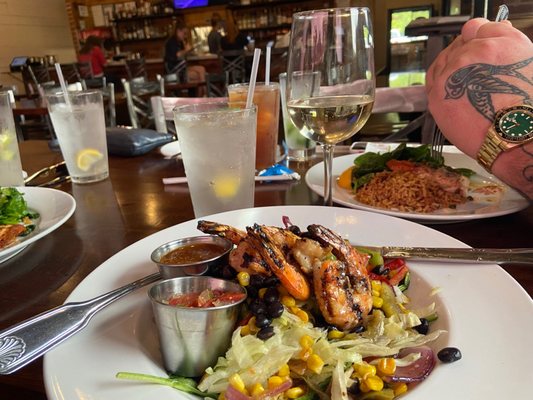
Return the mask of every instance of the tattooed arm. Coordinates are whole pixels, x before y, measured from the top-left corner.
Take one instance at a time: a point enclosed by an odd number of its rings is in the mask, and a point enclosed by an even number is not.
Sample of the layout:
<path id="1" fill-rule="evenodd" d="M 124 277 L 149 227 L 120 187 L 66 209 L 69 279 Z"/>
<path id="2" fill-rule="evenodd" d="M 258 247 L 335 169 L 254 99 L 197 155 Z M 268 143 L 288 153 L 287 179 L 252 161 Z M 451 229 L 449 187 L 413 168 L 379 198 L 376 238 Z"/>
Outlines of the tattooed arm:
<path id="1" fill-rule="evenodd" d="M 461 35 L 438 56 L 428 71 L 427 78 L 428 106 L 435 120 L 449 141 L 471 157 L 475 157 L 494 118 L 495 113 L 501 108 L 522 103 L 533 105 L 533 44 L 530 39 L 507 22 L 490 22 L 481 18 L 468 21 L 463 27 Z M 501 154 L 496 160 L 492 168 L 493 173 L 508 184 L 533 199 L 533 141 L 525 145 Z"/>

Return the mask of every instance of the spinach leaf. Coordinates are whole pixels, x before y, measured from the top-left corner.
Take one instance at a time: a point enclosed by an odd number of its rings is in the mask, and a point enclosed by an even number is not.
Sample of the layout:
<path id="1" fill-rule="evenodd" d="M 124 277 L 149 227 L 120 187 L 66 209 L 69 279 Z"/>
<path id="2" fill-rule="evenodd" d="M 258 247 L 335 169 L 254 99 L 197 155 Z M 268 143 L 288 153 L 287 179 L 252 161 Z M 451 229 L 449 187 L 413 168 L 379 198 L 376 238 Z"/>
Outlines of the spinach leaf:
<path id="1" fill-rule="evenodd" d="M 23 197 L 23 194 L 14 188 L 0 188 L 0 224 L 15 224 L 20 223 L 27 209 L 27 205 Z"/>

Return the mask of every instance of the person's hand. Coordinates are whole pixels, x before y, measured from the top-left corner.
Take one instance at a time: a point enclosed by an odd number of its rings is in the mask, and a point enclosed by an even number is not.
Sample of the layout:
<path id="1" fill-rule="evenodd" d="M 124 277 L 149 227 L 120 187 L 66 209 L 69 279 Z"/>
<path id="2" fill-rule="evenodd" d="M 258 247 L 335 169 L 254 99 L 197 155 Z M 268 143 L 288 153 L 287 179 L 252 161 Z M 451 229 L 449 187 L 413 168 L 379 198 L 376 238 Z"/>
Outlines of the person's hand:
<path id="1" fill-rule="evenodd" d="M 485 19 L 479 18 L 470 20 L 463 26 L 461 35 L 457 37 L 453 43 L 440 53 L 427 72 L 426 82 L 428 97 L 428 107 L 436 122 L 450 142 L 472 157 L 475 157 L 494 118 L 495 112 L 504 107 L 524 102 L 533 98 L 533 45 L 526 35 L 516 29 L 508 22 L 490 22 Z"/>

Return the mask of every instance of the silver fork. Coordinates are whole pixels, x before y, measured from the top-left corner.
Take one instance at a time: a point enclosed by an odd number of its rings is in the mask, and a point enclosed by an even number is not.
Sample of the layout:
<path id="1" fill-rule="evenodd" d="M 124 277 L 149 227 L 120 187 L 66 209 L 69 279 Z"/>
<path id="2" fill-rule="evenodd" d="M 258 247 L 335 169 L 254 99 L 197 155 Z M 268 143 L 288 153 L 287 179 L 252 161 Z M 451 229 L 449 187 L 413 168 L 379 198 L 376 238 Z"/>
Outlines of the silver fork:
<path id="1" fill-rule="evenodd" d="M 430 150 L 430 154 L 432 158 L 439 160 L 442 158 L 443 147 L 445 142 L 445 138 L 442 132 L 438 126 L 435 126 L 435 129 L 433 134 L 432 139 Z"/>

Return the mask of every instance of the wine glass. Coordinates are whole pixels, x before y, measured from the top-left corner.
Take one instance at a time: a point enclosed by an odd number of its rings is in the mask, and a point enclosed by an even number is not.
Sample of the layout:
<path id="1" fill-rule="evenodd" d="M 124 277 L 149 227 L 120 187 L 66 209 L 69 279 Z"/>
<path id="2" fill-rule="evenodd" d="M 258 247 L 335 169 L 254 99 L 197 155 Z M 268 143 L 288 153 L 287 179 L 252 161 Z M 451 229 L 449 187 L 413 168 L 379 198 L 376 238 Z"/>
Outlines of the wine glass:
<path id="1" fill-rule="evenodd" d="M 300 12 L 293 15 L 287 73 L 287 106 L 291 120 L 304 136 L 321 144 L 324 154 L 325 178 L 324 205 L 332 205 L 332 163 L 335 144 L 351 137 L 362 128 L 370 116 L 374 101 L 375 85 L 372 23 L 369 9 L 364 7 L 348 7 Z"/>

